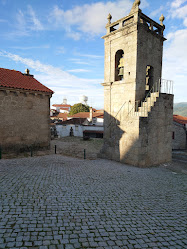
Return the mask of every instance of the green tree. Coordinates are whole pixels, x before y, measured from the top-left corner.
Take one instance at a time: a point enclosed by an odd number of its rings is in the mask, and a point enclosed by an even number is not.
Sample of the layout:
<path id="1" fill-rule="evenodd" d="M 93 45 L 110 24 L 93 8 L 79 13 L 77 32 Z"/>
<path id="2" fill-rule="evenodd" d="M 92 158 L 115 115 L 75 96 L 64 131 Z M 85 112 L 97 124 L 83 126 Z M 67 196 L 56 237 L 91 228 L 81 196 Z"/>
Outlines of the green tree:
<path id="1" fill-rule="evenodd" d="M 74 104 L 71 108 L 69 115 L 73 115 L 80 112 L 89 112 L 89 106 L 85 105 L 81 103 L 77 103 L 79 104 Z"/>

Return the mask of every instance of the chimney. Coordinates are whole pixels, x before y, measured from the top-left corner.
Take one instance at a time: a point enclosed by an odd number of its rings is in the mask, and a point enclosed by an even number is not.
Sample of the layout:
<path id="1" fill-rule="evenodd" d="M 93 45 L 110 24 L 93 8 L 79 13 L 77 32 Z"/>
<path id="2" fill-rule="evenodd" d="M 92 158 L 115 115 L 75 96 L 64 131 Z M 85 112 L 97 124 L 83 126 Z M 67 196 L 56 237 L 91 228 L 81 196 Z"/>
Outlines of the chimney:
<path id="1" fill-rule="evenodd" d="M 33 77 L 35 76 L 30 74 L 30 70 L 28 68 L 25 70 L 25 74 L 23 74 L 29 76 Z"/>
<path id="2" fill-rule="evenodd" d="M 63 100 L 63 104 L 67 105 L 65 104 L 67 104 L 67 99 L 65 97 Z"/>
<path id="3" fill-rule="evenodd" d="M 93 110 L 91 106 L 90 108 L 90 122 L 92 122 L 93 116 Z"/>
<path id="4" fill-rule="evenodd" d="M 26 74 L 26 75 L 30 75 L 30 70 L 28 68 L 25 70 Z"/>

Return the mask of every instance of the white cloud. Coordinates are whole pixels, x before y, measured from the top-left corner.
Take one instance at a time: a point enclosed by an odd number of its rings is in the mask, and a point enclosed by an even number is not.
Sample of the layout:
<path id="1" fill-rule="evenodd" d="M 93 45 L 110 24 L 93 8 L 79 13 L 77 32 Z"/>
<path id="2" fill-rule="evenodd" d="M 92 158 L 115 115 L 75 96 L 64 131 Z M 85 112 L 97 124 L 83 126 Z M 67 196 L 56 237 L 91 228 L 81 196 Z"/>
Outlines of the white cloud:
<path id="1" fill-rule="evenodd" d="M 169 38 L 168 45 L 166 42 L 166 47 L 164 50 L 163 74 L 163 78 L 174 80 L 174 86 L 175 102 L 187 101 L 187 86 L 186 82 L 187 74 L 187 59 L 186 61 L 187 55 L 186 43 L 187 39 L 187 29 L 182 29 L 170 34 L 169 35 L 170 40 Z"/>
<path id="2" fill-rule="evenodd" d="M 105 2 L 98 2 L 89 4 L 85 4 L 81 6 L 76 6 L 71 9 L 65 11 L 56 5 L 53 10 L 49 19 L 50 23 L 55 23 L 56 28 L 60 28 L 64 27 L 66 31 L 68 36 L 78 40 L 81 36 L 81 32 L 90 35 L 88 37 L 105 33 L 105 26 L 107 22 L 107 17 L 110 12 L 113 17 L 112 21 L 116 20 L 123 17 L 129 13 L 132 6 L 132 1 L 128 0 L 118 0 L 114 2 L 109 1 Z M 144 8 L 148 6 L 148 1 L 144 0 L 140 6 Z"/>
<path id="3" fill-rule="evenodd" d="M 17 14 L 17 17 L 18 29 L 25 31 L 26 31 L 25 28 L 26 26 L 26 22 L 24 14 L 20 9 Z"/>
<path id="4" fill-rule="evenodd" d="M 159 14 L 160 14 L 161 17 L 161 13 L 164 8 L 164 6 L 160 6 L 159 8 L 151 12 L 149 16 L 153 18 Z"/>
<path id="5" fill-rule="evenodd" d="M 81 73 L 82 72 L 90 72 L 90 70 L 84 69 L 70 69 L 72 70 L 67 70 L 67 72 Z"/>
<path id="6" fill-rule="evenodd" d="M 78 52 L 74 53 L 74 55 L 88 58 L 95 59 L 100 59 L 104 57 L 100 55 L 86 54 L 76 53 Z"/>
<path id="7" fill-rule="evenodd" d="M 16 16 L 16 20 L 15 27 L 14 31 L 8 34 L 8 37 L 25 36 L 31 35 L 33 31 L 39 31 L 44 30 L 44 27 L 36 16 L 36 15 L 33 9 L 30 5 L 28 5 L 26 11 L 18 10 L 18 12 Z"/>
<path id="8" fill-rule="evenodd" d="M 38 60 L 36 61 L 33 60 L 28 58 L 24 58 L 18 55 L 10 53 L 5 51 L 1 51 L 0 54 L 0 55 L 8 58 L 16 62 L 20 62 L 33 69 L 39 72 L 50 75 L 58 75 L 59 77 L 63 77 L 67 79 L 65 80 L 74 79 L 75 79 L 74 76 L 71 75 L 64 71 L 59 68 L 54 67 L 50 65 L 44 64 L 43 64 L 39 61 Z"/>
<path id="9" fill-rule="evenodd" d="M 64 54 L 66 51 L 64 47 L 62 46 L 60 47 L 58 47 L 56 51 L 56 54 Z"/>
<path id="10" fill-rule="evenodd" d="M 90 65 L 90 63 L 89 63 L 77 58 L 71 58 L 68 60 L 72 62 L 72 63 L 86 65 Z"/>
<path id="11" fill-rule="evenodd" d="M 140 8 L 143 9 L 149 7 L 150 4 L 148 4 L 150 3 L 146 1 L 148 0 L 141 0 L 141 3 Z"/>
<path id="12" fill-rule="evenodd" d="M 185 18 L 183 24 L 184 22 L 184 24 L 187 28 L 187 18 Z"/>
<path id="13" fill-rule="evenodd" d="M 10 48 L 22 50 L 39 49 L 48 49 L 51 47 L 48 45 L 42 45 L 40 46 L 32 46 L 28 47 L 18 46 L 14 46 Z"/>
<path id="14" fill-rule="evenodd" d="M 186 2 L 186 0 L 175 0 L 171 3 L 171 7 L 174 8 L 179 8 L 182 4 Z"/>
<path id="15" fill-rule="evenodd" d="M 187 3 L 187 0 L 176 0 L 171 3 L 170 14 L 171 18 L 174 18 L 183 19 L 183 22 L 184 26 L 187 26 L 187 4 L 183 5 L 185 3 Z"/>
<path id="16" fill-rule="evenodd" d="M 75 32 L 71 30 L 68 29 L 68 32 L 66 29 L 67 35 L 68 37 L 73 39 L 77 41 L 81 38 L 81 34 L 79 32 Z"/>
<path id="17" fill-rule="evenodd" d="M 39 20 L 36 16 L 36 15 L 33 9 L 29 4 L 28 6 L 28 13 L 30 18 L 29 18 L 31 22 L 30 28 L 32 29 L 30 30 L 42 30 L 44 29 L 43 26 Z"/>
<path id="18" fill-rule="evenodd" d="M 179 8 L 178 8 L 174 10 L 173 9 L 172 16 L 174 18 L 185 18 L 187 15 L 187 5 L 184 6 Z"/>
<path id="19" fill-rule="evenodd" d="M 53 96 L 51 103 L 58 103 L 58 99 L 62 99 L 64 95 L 70 96 L 71 105 L 78 102 L 81 95 L 86 95 L 96 103 L 98 108 L 103 108 L 103 89 L 100 83 L 103 82 L 103 79 L 87 79 L 79 78 L 70 74 L 70 73 L 66 72 L 59 68 L 50 65 L 44 64 L 39 61 L 35 61 L 31 59 L 21 57 L 21 56 L 4 51 L 0 51 L 0 56 L 8 58 L 18 63 L 18 62 L 23 64 L 27 67 L 33 69 L 38 72 L 35 76 L 35 78 L 48 87 L 52 89 L 55 93 Z M 32 75 L 32 70 L 31 73 Z"/>

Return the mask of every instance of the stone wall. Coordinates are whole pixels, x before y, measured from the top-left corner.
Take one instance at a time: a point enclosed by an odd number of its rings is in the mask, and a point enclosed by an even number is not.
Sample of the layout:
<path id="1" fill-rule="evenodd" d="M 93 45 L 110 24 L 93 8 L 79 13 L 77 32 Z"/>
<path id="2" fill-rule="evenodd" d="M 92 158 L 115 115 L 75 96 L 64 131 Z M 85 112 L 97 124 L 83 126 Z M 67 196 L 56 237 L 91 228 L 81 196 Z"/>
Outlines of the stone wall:
<path id="1" fill-rule="evenodd" d="M 165 94 L 160 94 L 153 106 L 151 107 L 151 111 L 149 112 L 147 117 L 136 116 L 136 112 L 134 115 L 128 115 L 124 108 L 121 112 L 121 114 L 119 114 L 119 118 L 117 119 L 106 112 L 105 114 L 107 122 L 105 123 L 104 144 L 100 154 L 100 157 L 118 161 L 129 164 L 141 167 L 147 167 L 171 161 L 172 151 L 172 130 L 173 108 L 173 95 Z M 107 120 L 111 120 L 110 124 Z"/>
<path id="2" fill-rule="evenodd" d="M 122 95 L 119 99 L 116 95 L 116 99 L 118 98 L 119 101 L 125 99 L 134 101 L 135 99 L 136 70 L 137 58 L 137 27 L 136 23 L 131 23 L 122 31 L 124 32 L 119 32 L 115 33 L 111 36 L 105 37 L 105 76 L 104 74 L 105 79 L 105 83 L 109 85 L 112 81 L 112 90 L 116 92 L 118 95 Z M 119 81 L 115 81 L 115 67 L 116 69 L 115 60 L 115 55 L 118 50 L 124 50 L 124 76 L 123 80 Z"/>
<path id="3" fill-rule="evenodd" d="M 31 146 L 36 147 L 48 147 L 50 142 L 49 116 L 50 106 L 50 96 L 45 93 L 22 91 L 17 90 L 12 90 L 0 89 L 0 144 L 4 150 L 14 150 L 27 149 Z"/>
<path id="4" fill-rule="evenodd" d="M 186 129 L 184 125 L 176 123 L 177 122 L 173 122 L 173 128 L 174 136 L 172 142 L 172 149 L 177 150 L 181 150 L 179 149 L 183 150 L 187 148 L 187 138 Z"/>
<path id="5" fill-rule="evenodd" d="M 136 83 L 137 81 L 136 88 L 136 100 L 142 100 L 145 96 L 145 87 L 146 67 L 149 65 L 153 67 L 153 82 L 159 82 L 160 78 L 161 78 L 162 66 L 163 41 L 163 37 L 159 36 L 155 34 L 150 30 L 148 26 L 146 26 L 143 24 L 139 23 L 138 26 L 138 36 L 137 57 L 137 74 Z"/>
<path id="6" fill-rule="evenodd" d="M 139 161 L 139 166 L 143 166 L 141 167 L 152 165 L 157 165 L 163 163 L 170 162 L 172 159 L 172 133 L 173 111 L 173 95 L 165 94 L 161 94 L 157 100 L 151 110 L 147 118 L 145 117 L 140 118 L 140 136 L 139 138 L 141 142 L 140 156 Z"/>

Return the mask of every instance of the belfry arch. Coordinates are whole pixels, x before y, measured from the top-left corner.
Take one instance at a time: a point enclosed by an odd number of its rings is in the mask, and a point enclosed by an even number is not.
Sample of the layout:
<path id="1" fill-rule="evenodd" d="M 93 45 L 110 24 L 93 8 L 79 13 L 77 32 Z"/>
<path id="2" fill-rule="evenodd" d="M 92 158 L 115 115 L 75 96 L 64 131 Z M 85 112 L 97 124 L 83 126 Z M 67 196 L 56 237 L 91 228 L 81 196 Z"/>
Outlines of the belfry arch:
<path id="1" fill-rule="evenodd" d="M 114 81 L 119 81 L 123 79 L 124 75 L 124 51 L 121 49 L 117 51 L 115 55 L 115 77 Z"/>

